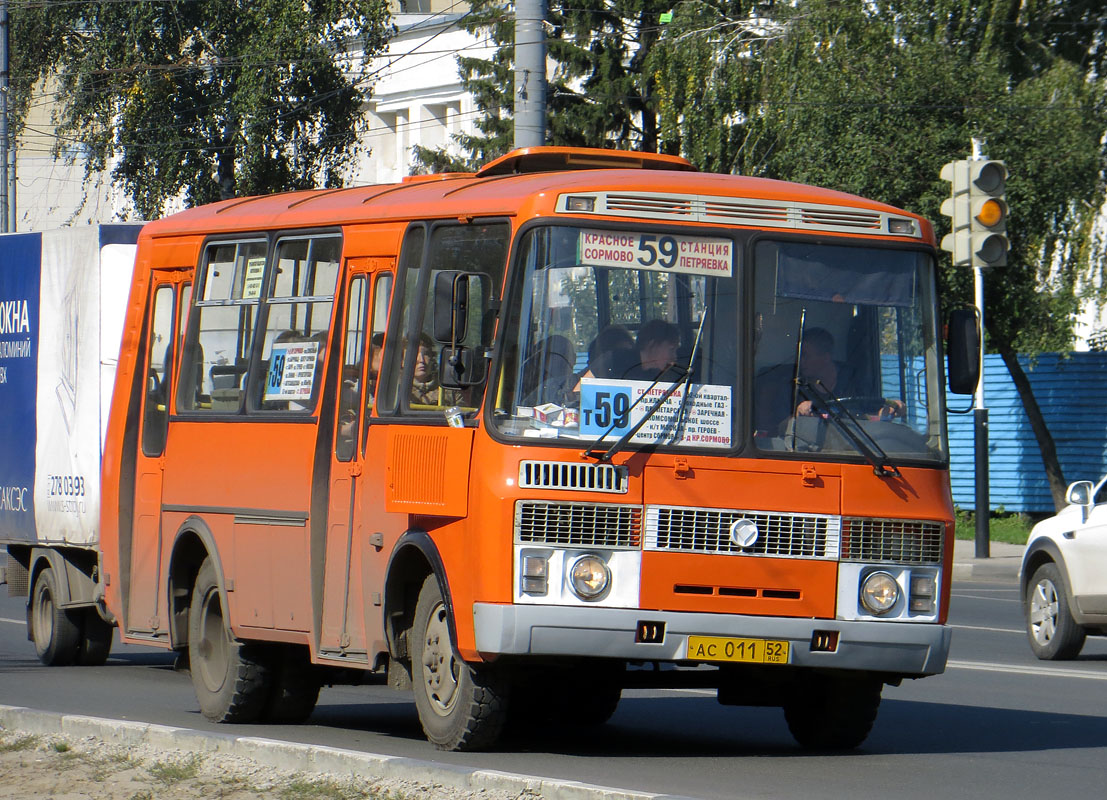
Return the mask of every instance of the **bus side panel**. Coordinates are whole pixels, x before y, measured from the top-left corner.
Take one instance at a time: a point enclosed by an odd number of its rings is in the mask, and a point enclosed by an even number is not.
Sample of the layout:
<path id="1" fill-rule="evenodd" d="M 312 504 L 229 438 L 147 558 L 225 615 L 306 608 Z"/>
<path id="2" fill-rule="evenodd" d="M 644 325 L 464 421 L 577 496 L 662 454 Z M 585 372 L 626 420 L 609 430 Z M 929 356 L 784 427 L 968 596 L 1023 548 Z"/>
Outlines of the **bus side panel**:
<path id="1" fill-rule="evenodd" d="M 222 548 L 224 579 L 234 587 L 229 596 L 232 628 L 244 625 L 306 632 L 310 627 L 311 606 L 308 543 L 311 473 L 317 426 L 308 422 L 295 424 L 251 422 L 194 422 L 177 419 L 171 426 L 168 440 L 163 500 L 166 510 L 198 514 L 212 521 L 213 530 L 230 528 L 230 548 Z M 163 560 L 162 585 L 168 564 Z M 236 555 L 228 564 L 228 552 Z"/>

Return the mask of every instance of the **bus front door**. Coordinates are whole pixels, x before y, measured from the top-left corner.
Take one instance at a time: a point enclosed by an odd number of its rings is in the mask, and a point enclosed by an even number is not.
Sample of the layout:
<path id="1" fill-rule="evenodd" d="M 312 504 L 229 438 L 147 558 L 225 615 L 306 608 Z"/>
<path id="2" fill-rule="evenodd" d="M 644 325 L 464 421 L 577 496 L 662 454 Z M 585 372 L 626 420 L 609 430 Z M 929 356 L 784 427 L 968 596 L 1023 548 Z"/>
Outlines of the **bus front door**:
<path id="1" fill-rule="evenodd" d="M 125 532 L 120 532 L 130 550 L 128 582 L 125 589 L 124 628 L 127 635 L 160 637 L 168 634 L 164 608 L 165 599 L 161 594 L 162 546 L 161 504 L 170 404 L 172 396 L 173 364 L 182 303 L 188 291 L 182 283 L 187 273 L 180 270 L 153 270 L 147 312 L 143 397 L 135 467 L 133 519 L 128 543 Z"/>

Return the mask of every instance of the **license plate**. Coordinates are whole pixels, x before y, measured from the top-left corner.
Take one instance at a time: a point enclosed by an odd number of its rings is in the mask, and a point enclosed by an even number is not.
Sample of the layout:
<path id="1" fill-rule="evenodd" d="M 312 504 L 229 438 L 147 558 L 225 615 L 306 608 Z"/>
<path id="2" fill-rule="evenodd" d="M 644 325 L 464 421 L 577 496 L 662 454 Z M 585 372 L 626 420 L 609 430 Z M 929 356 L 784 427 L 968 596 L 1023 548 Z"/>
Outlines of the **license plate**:
<path id="1" fill-rule="evenodd" d="M 688 636 L 687 658 L 691 660 L 775 664 L 788 664 L 790 644 L 788 641 L 704 636 Z"/>

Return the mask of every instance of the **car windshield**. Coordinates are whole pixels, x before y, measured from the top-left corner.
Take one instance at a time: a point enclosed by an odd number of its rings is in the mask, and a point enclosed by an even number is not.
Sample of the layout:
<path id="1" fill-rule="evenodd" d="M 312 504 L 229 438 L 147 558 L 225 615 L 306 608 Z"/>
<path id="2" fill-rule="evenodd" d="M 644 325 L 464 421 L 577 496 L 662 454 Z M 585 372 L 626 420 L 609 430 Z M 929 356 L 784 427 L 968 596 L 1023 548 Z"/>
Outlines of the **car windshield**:
<path id="1" fill-rule="evenodd" d="M 493 396 L 493 426 L 503 436 L 534 440 L 574 440 L 595 456 L 620 441 L 619 449 L 686 448 L 723 453 L 753 444 L 763 454 L 825 454 L 894 467 L 903 462 L 940 459 L 944 452 L 939 402 L 932 258 L 916 250 L 762 240 L 747 252 L 739 235 L 654 229 L 615 230 L 553 225 L 530 228 L 522 237 L 515 261 L 523 274 L 513 282 L 504 318 L 502 358 Z M 745 280 L 752 280 L 752 302 L 739 302 Z M 743 253 L 753 252 L 753 264 L 743 264 Z"/>

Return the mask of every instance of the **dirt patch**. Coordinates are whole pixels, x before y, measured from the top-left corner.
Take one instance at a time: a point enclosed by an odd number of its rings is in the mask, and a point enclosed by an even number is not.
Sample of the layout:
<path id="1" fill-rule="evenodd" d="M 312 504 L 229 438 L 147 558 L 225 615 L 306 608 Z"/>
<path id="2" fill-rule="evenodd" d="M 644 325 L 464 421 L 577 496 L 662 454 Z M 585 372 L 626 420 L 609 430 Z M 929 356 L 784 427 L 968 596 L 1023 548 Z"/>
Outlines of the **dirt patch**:
<path id="1" fill-rule="evenodd" d="M 108 745 L 92 737 L 73 738 L 57 735 L 31 736 L 0 729 L 0 799 L 42 798 L 52 800 L 417 800 L 537 800 L 540 796 L 528 790 L 520 794 L 486 790 L 477 791 L 397 780 L 369 781 L 340 776 L 305 775 L 277 770 L 237 756 L 205 754 L 201 756 L 165 752 L 146 746 L 126 748 Z"/>

